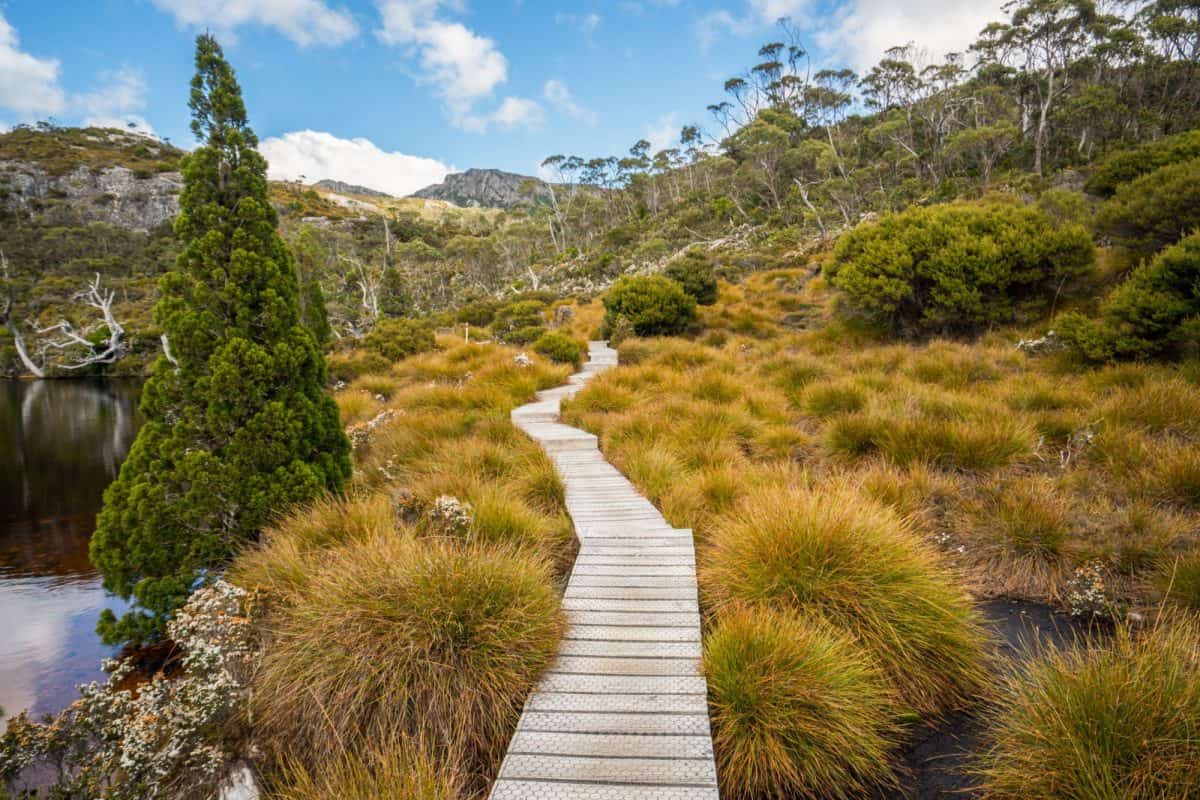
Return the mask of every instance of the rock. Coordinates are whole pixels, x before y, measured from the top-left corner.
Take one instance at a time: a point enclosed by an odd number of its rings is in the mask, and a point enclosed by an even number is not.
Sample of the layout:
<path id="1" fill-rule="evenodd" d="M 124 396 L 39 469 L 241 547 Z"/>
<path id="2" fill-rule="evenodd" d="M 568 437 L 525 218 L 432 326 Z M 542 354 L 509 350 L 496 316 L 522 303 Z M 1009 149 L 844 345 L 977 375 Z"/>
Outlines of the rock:
<path id="1" fill-rule="evenodd" d="M 556 307 L 554 314 L 554 323 L 556 327 L 560 327 L 569 323 L 574 317 L 574 309 L 569 306 L 563 305 Z"/>
<path id="2" fill-rule="evenodd" d="M 1050 185 L 1051 188 L 1073 192 L 1081 192 L 1086 182 L 1085 176 L 1078 171 L 1070 169 L 1065 169 L 1055 175 L 1051 178 Z"/>
<path id="3" fill-rule="evenodd" d="M 231 769 L 222 783 L 219 790 L 219 800 L 260 800 L 261 794 L 255 776 L 249 765 L 242 761 L 238 761 Z"/>
<path id="4" fill-rule="evenodd" d="M 389 198 L 394 197 L 384 192 L 359 185 L 331 179 L 325 179 L 312 183 L 314 187 L 344 195 L 348 194 L 368 197 Z"/>
<path id="5" fill-rule="evenodd" d="M 1066 346 L 1054 330 L 1050 330 L 1042 337 L 1034 339 L 1021 340 L 1016 344 L 1016 349 L 1031 355 L 1039 355 L 1063 350 Z"/>
<path id="6" fill-rule="evenodd" d="M 20 161 L 0 161 L 0 201 L 10 210 L 25 210 L 37 213 L 48 201 L 58 201 L 69 204 L 84 221 L 97 221 L 132 230 L 146 231 L 174 218 L 178 214 L 182 177 L 180 172 L 165 172 L 146 175 L 136 173 L 127 167 L 113 166 L 94 170 L 82 165 L 64 175 L 52 175 L 39 164 Z"/>
<path id="7" fill-rule="evenodd" d="M 470 169 L 465 172 L 447 175 L 443 182 L 423 188 L 411 196 L 420 198 L 445 201 L 464 207 L 483 207 L 510 208 L 531 202 L 538 203 L 550 201 L 550 185 L 537 178 L 491 169 Z M 532 181 L 533 191 L 531 195 L 523 195 L 519 189 L 527 181 Z"/>

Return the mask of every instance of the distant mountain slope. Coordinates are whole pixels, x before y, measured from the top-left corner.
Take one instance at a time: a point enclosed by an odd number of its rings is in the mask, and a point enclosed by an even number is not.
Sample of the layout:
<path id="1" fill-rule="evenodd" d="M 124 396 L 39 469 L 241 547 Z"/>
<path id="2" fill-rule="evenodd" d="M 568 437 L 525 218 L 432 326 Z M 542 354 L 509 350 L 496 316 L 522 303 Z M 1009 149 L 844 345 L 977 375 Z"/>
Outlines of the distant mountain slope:
<path id="1" fill-rule="evenodd" d="M 442 183 L 426 187 L 411 195 L 414 197 L 447 201 L 463 207 L 484 207 L 507 208 L 529 203 L 547 202 L 550 194 L 549 186 L 538 178 L 492 169 L 470 169 L 464 172 L 448 175 Z M 521 188 L 527 184 L 532 193 L 522 193 Z"/>
<path id="2" fill-rule="evenodd" d="M 368 197 L 389 198 L 394 196 L 384 192 L 363 186 L 333 179 L 323 179 L 312 184 L 314 187 L 344 195 L 355 195 Z"/>

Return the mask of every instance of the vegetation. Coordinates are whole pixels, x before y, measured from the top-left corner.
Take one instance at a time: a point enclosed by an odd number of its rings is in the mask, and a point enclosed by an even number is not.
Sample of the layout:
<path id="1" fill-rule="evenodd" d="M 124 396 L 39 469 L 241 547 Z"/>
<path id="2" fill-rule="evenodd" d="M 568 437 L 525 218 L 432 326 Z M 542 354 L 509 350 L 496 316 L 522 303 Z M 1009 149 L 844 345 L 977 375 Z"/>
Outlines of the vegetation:
<path id="1" fill-rule="evenodd" d="M 634 332 L 640 336 L 669 335 L 683 332 L 694 321 L 696 302 L 678 283 L 661 276 L 621 277 L 605 294 L 603 300 L 606 312 L 605 325 L 608 330 L 612 329 L 620 318 L 628 320 Z"/>
<path id="2" fill-rule="evenodd" d="M 749 493 L 743 502 L 719 520 L 700 554 L 700 573 L 705 602 L 715 611 L 744 604 L 794 611 L 820 619 L 852 634 L 889 677 L 900 698 L 910 707 L 928 715 L 961 706 L 985 684 L 983 633 L 970 601 L 937 558 L 892 511 L 849 492 L 777 489 Z"/>
<path id="3" fill-rule="evenodd" d="M 982 770 L 985 798 L 1139 798 L 1193 797 L 1200 783 L 1200 745 L 1193 723 L 1200 711 L 1200 675 L 1195 652 L 1198 631 L 1195 624 L 1182 621 L 1170 629 L 1159 627 L 1140 635 L 1121 629 L 1112 641 L 1075 650 L 1050 651 L 1009 682 L 1002 697 L 991 732 L 991 749 Z"/>
<path id="4" fill-rule="evenodd" d="M 1060 319 L 1059 328 L 1066 341 L 1091 361 L 1160 357 L 1197 353 L 1200 342 L 1200 231 L 1161 252 L 1150 261 L 1139 265 L 1104 302 L 1096 319 L 1076 313 Z"/>
<path id="5" fill-rule="evenodd" d="M 827 273 L 832 284 L 845 293 L 852 307 L 892 330 L 943 333 L 968 331 L 1030 318 L 1049 309 L 1071 283 L 1086 275 L 1094 265 L 1093 247 L 1087 231 L 1079 226 L 1060 226 L 1039 210 L 1006 203 L 976 203 L 916 208 L 881 219 L 877 224 L 860 226 L 839 240 Z"/>
<path id="6" fill-rule="evenodd" d="M 253 539 L 268 520 L 290 504 L 340 489 L 350 473 L 349 447 L 338 421 L 336 404 L 325 394 L 325 364 L 309 332 L 300 324 L 298 289 L 292 258 L 275 231 L 275 213 L 266 200 L 265 161 L 254 149 L 257 140 L 248 126 L 238 84 L 217 43 L 207 35 L 198 38 L 192 90 L 193 132 L 205 143 L 185 158 L 182 210 L 175 228 L 184 245 L 176 271 L 165 275 L 156 316 L 176 361 L 160 358 L 143 394 L 142 411 L 146 420 L 117 479 L 107 490 L 90 551 L 108 590 L 135 601 L 134 609 L 118 620 L 109 610 L 101 617 L 100 630 L 106 641 L 139 644 L 161 638 L 166 621 L 206 572 L 225 563 L 239 544 Z"/>
<path id="7" fill-rule="evenodd" d="M 1138 257 L 1148 258 L 1200 227 L 1200 156 L 1191 160 L 1165 166 L 1118 187 L 1115 195 L 1105 203 L 1098 216 L 1097 223 L 1099 230 Z"/>
<path id="8" fill-rule="evenodd" d="M 434 349 L 435 343 L 433 331 L 423 322 L 406 319 L 383 319 L 378 322 L 373 331 L 364 338 L 363 345 L 367 350 L 391 361 L 395 361 Z"/>
<path id="9" fill-rule="evenodd" d="M 711 262 L 704 254 L 694 250 L 688 250 L 683 257 L 668 264 L 663 274 L 681 285 L 686 294 L 693 298 L 698 305 L 710 306 L 716 303 L 718 286 Z"/>
<path id="10" fill-rule="evenodd" d="M 723 796 L 731 798 L 788 797 L 857 797 L 873 786 L 894 784 L 890 754 L 896 733 L 890 709 L 895 700 L 871 658 L 852 641 L 820 621 L 783 612 L 741 609 L 722 617 L 705 639 L 704 668 L 708 678 L 712 729 Z"/>
<path id="11" fill-rule="evenodd" d="M 582 359 L 584 349 L 576 340 L 565 334 L 556 332 L 546 332 L 533 345 L 534 351 L 557 363 L 568 364 L 578 367 Z"/>
<path id="12" fill-rule="evenodd" d="M 346 497 L 326 497 L 292 511 L 265 532 L 259 545 L 243 550 L 230 569 L 230 580 L 263 593 L 269 610 L 263 624 L 264 648 L 250 693 L 267 774 L 285 796 L 308 797 L 335 786 L 350 794 L 425 784 L 433 797 L 473 796 L 494 775 L 527 693 L 556 650 L 563 625 L 557 586 L 572 562 L 574 538 L 565 509 L 563 488 L 545 454 L 509 422 L 510 409 L 565 379 L 569 369 L 539 359 L 523 367 L 512 348 L 442 339 L 436 351 L 416 355 L 355 380 L 337 394 L 355 448 L 356 476 Z M 435 770 L 420 753 L 439 753 Z M 295 703 L 298 690 L 313 702 Z"/>

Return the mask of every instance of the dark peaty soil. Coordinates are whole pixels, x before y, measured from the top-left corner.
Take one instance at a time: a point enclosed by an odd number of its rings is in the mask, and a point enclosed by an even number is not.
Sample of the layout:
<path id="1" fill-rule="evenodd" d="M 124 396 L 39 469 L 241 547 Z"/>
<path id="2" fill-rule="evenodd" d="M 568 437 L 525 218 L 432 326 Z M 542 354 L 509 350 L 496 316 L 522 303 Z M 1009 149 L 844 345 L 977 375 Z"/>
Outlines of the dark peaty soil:
<path id="1" fill-rule="evenodd" d="M 901 792 L 895 796 L 909 800 L 962 799 L 974 797 L 975 781 L 967 772 L 980 749 L 983 729 L 982 709 L 957 713 L 913 733 L 902 759 L 909 772 Z M 1085 625 L 1044 605 L 999 599 L 983 603 L 982 609 L 997 643 L 999 659 L 1004 668 L 1012 668 L 1036 654 L 1040 648 L 1070 646 L 1086 635 Z"/>

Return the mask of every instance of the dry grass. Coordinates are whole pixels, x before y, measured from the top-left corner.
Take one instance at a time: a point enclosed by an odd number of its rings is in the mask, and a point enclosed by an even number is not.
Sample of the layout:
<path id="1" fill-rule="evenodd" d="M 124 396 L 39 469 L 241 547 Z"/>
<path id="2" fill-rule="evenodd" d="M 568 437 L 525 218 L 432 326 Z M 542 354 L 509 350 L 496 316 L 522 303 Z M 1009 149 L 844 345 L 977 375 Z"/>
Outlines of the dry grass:
<path id="1" fill-rule="evenodd" d="M 902 519 L 848 486 L 825 483 L 818 488 L 773 488 L 752 493 L 735 511 L 719 519 L 700 555 L 701 592 L 707 608 L 713 611 L 748 604 L 790 610 L 820 618 L 852 634 L 877 660 L 908 707 L 922 714 L 934 714 L 966 704 L 986 685 L 985 636 L 973 604 L 934 550 L 922 542 Z"/>
<path id="2" fill-rule="evenodd" d="M 1169 628 L 1159 627 L 1138 636 L 1121 628 L 1111 641 L 1075 650 L 1052 650 L 1009 681 L 989 733 L 991 748 L 982 766 L 983 796 L 995 800 L 1012 800 L 1035 797 L 1050 800 L 1088 798 L 1100 800 L 1162 800 L 1200 797 L 1200 740 L 1195 723 L 1200 717 L 1200 668 L 1196 648 L 1200 633 L 1195 623 L 1181 620 Z"/>
<path id="3" fill-rule="evenodd" d="M 393 364 L 387 374 L 361 376 L 337 395 L 345 423 L 377 421 L 356 443 L 356 475 L 346 497 L 325 499 L 276 522 L 258 545 L 241 553 L 229 574 L 238 584 L 261 587 L 267 599 L 263 659 L 252 684 L 253 712 L 267 759 L 268 776 L 286 797 L 471 797 L 487 786 L 515 725 L 525 695 L 556 650 L 563 626 L 557 582 L 574 554 L 574 535 L 565 512 L 563 487 L 545 453 L 510 424 L 508 412 L 540 389 L 562 383 L 568 370 L 535 357 L 533 366 L 519 367 L 510 348 L 442 340 L 440 350 Z M 440 495 L 452 495 L 470 508 L 469 525 L 451 530 L 433 523 L 429 510 Z"/>
<path id="4" fill-rule="evenodd" d="M 896 785 L 890 757 L 899 733 L 894 718 L 896 698 L 871 657 L 854 640 L 820 620 L 783 611 L 737 609 L 723 615 L 705 638 L 703 662 L 709 688 L 710 717 L 722 796 L 734 800 L 761 798 L 848 798 L 861 796 L 870 788 Z"/>
<path id="5" fill-rule="evenodd" d="M 304 587 L 272 615 L 268 628 L 269 643 L 255 679 L 252 706 L 262 744 L 270 751 L 315 763 L 331 753 L 357 750 L 370 742 L 410 735 L 440 747 L 459 748 L 475 771 L 494 768 L 507 743 L 527 692 L 554 654 L 564 624 L 549 566 L 523 550 L 437 540 L 429 541 L 393 534 L 353 542 L 326 553 Z"/>
<path id="6" fill-rule="evenodd" d="M 455 769 L 459 759 L 445 752 L 438 753 L 431 747 L 414 744 L 407 736 L 397 741 L 377 743 L 362 752 L 348 753 L 340 758 L 327 759 L 314 769 L 294 760 L 288 762 L 269 796 L 278 800 L 444 800 L 466 800 L 469 796 L 469 779 Z"/>

